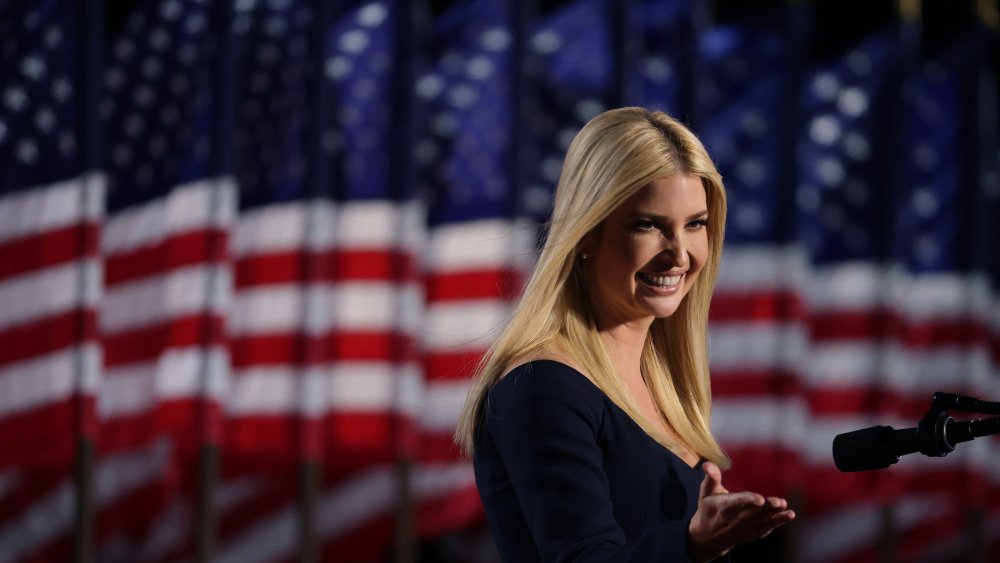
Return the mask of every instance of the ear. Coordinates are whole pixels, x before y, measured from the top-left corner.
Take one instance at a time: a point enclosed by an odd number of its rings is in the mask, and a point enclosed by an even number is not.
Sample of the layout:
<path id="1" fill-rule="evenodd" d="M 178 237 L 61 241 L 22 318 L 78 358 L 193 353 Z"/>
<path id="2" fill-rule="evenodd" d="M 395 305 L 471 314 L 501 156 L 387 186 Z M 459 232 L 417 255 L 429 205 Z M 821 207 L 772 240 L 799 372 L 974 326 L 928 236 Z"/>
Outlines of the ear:
<path id="1" fill-rule="evenodd" d="M 596 248 L 598 240 L 598 229 L 596 228 L 586 234 L 581 240 L 577 247 L 577 256 L 585 260 L 592 256 Z"/>

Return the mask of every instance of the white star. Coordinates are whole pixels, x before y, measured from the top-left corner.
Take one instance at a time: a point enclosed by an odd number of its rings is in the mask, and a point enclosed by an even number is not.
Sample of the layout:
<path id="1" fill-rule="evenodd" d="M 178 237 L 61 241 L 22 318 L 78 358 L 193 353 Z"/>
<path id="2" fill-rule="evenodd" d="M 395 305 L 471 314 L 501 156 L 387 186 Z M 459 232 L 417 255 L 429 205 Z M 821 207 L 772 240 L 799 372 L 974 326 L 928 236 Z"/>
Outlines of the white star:
<path id="1" fill-rule="evenodd" d="M 604 106 L 599 100 L 591 98 L 583 98 L 575 104 L 574 111 L 575 116 L 582 122 L 586 122 L 605 110 Z"/>
<path id="2" fill-rule="evenodd" d="M 116 91 L 124 84 L 125 78 L 124 74 L 121 68 L 116 66 L 108 69 L 105 74 L 105 85 L 109 90 Z"/>
<path id="3" fill-rule="evenodd" d="M 54 49 L 59 46 L 62 40 L 62 31 L 57 27 L 49 27 L 44 34 L 44 41 L 46 46 L 50 49 Z"/>
<path id="4" fill-rule="evenodd" d="M 925 186 L 917 189 L 912 196 L 911 202 L 914 209 L 922 218 L 931 218 L 936 214 L 939 208 L 939 203 L 937 198 L 931 189 Z"/>
<path id="5" fill-rule="evenodd" d="M 816 117 L 811 121 L 809 131 L 810 138 L 817 143 L 828 146 L 833 144 L 841 135 L 841 129 L 839 121 L 831 115 L 825 114 Z"/>
<path id="6" fill-rule="evenodd" d="M 28 78 L 34 81 L 41 79 L 46 74 L 46 65 L 42 59 L 34 55 L 26 57 L 22 62 L 21 67 L 21 72 Z"/>
<path id="7" fill-rule="evenodd" d="M 134 55 L 135 49 L 133 44 L 126 39 L 121 39 L 116 42 L 114 49 L 116 57 L 123 61 L 127 61 Z"/>
<path id="8" fill-rule="evenodd" d="M 532 46 L 535 51 L 544 55 L 550 54 L 558 50 L 563 45 L 563 39 L 556 31 L 549 29 L 545 29 L 535 34 L 532 38 Z"/>
<path id="9" fill-rule="evenodd" d="M 455 86 L 448 91 L 448 102 L 453 106 L 457 108 L 467 108 L 473 105 L 478 97 L 477 91 L 467 85 L 461 84 Z"/>
<path id="10" fill-rule="evenodd" d="M 343 34 L 338 42 L 340 49 L 345 52 L 355 54 L 361 52 L 369 45 L 370 41 L 369 36 L 364 31 L 358 30 L 353 30 Z"/>
<path id="11" fill-rule="evenodd" d="M 161 5 L 160 10 L 160 15 L 164 20 L 173 21 L 179 17 L 183 10 L 181 4 L 176 0 L 168 0 Z"/>
<path id="12" fill-rule="evenodd" d="M 466 65 L 466 75 L 473 80 L 485 80 L 495 73 L 495 65 L 489 58 L 482 56 L 476 56 L 469 60 Z"/>
<path id="13" fill-rule="evenodd" d="M 162 51 L 170 45 L 171 41 L 171 36 L 162 29 L 156 28 L 149 36 L 149 46 L 156 51 Z"/>
<path id="14" fill-rule="evenodd" d="M 444 90 L 444 82 L 440 77 L 435 74 L 427 74 L 418 79 L 416 86 L 417 95 L 425 99 L 431 99 L 437 97 Z"/>
<path id="15" fill-rule="evenodd" d="M 867 75 L 872 69 L 872 62 L 869 56 L 862 51 L 854 51 L 849 54 L 847 60 L 848 67 L 857 75 Z"/>
<path id="16" fill-rule="evenodd" d="M 664 57 L 646 57 L 642 64 L 643 74 L 655 82 L 662 83 L 669 79 L 673 75 L 673 70 L 668 60 Z"/>
<path id="17" fill-rule="evenodd" d="M 69 99 L 73 91 L 72 86 L 68 80 L 63 77 L 58 77 L 53 83 L 53 94 L 56 100 L 60 102 L 64 102 Z"/>
<path id="18" fill-rule="evenodd" d="M 37 159 L 38 153 L 37 147 L 31 139 L 25 139 L 18 143 L 16 150 L 17 156 L 20 161 L 26 164 L 32 164 Z"/>
<path id="19" fill-rule="evenodd" d="M 817 167 L 817 173 L 820 179 L 825 185 L 832 186 L 839 184 L 844 179 L 845 171 L 843 166 L 839 159 L 832 157 L 826 157 L 819 160 Z"/>
<path id="20" fill-rule="evenodd" d="M 56 123 L 56 118 L 53 112 L 49 109 L 43 107 L 36 112 L 35 117 L 35 126 L 43 133 L 48 133 L 52 130 Z"/>
<path id="21" fill-rule="evenodd" d="M 840 92 L 837 102 L 838 109 L 843 113 L 851 117 L 857 117 L 863 114 L 868 108 L 868 98 L 862 90 L 856 87 L 849 87 Z"/>
<path id="22" fill-rule="evenodd" d="M 328 59 L 327 60 L 324 68 L 326 76 L 332 80 L 338 80 L 342 79 L 350 73 L 352 69 L 352 64 L 350 60 L 342 56 L 335 56 Z"/>
<path id="23" fill-rule="evenodd" d="M 287 30 L 287 22 L 282 18 L 275 16 L 267 18 L 264 25 L 264 30 L 266 34 L 272 37 L 279 37 L 284 35 Z"/>
<path id="24" fill-rule="evenodd" d="M 358 20 L 360 24 L 366 27 L 373 28 L 379 26 L 388 17 L 388 12 L 385 7 L 380 3 L 371 3 L 362 7 L 358 13 Z"/>
<path id="25" fill-rule="evenodd" d="M 836 76 L 828 72 L 824 72 L 817 75 L 812 82 L 812 89 L 816 96 L 825 101 L 831 101 L 835 99 L 840 89 L 840 84 Z"/>
<path id="26" fill-rule="evenodd" d="M 7 89 L 4 94 L 4 102 L 6 106 L 16 113 L 17 113 L 23 110 L 27 103 L 27 97 L 23 90 L 19 87 L 15 86 Z"/>
<path id="27" fill-rule="evenodd" d="M 496 52 L 505 50 L 509 45 L 511 41 L 510 34 L 502 28 L 498 27 L 494 27 L 484 32 L 481 38 L 481 45 L 488 50 Z"/>
<path id="28" fill-rule="evenodd" d="M 74 135 L 69 132 L 64 132 L 59 135 L 58 146 L 61 153 L 66 156 L 72 155 L 76 149 L 76 141 Z"/>

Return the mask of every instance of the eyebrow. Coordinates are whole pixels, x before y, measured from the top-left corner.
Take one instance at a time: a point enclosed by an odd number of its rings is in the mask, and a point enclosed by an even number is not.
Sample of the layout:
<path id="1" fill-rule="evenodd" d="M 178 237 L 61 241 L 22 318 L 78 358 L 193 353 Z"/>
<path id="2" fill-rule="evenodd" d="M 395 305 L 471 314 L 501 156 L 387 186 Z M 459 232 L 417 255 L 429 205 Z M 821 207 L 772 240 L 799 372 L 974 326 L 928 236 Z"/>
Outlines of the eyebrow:
<path id="1" fill-rule="evenodd" d="M 666 221 L 666 217 L 655 213 L 649 212 L 638 211 L 630 214 L 630 219 L 635 218 L 646 217 L 655 219 L 659 221 Z M 705 217 L 709 214 L 707 209 L 688 216 L 684 221 L 690 221 Z"/>

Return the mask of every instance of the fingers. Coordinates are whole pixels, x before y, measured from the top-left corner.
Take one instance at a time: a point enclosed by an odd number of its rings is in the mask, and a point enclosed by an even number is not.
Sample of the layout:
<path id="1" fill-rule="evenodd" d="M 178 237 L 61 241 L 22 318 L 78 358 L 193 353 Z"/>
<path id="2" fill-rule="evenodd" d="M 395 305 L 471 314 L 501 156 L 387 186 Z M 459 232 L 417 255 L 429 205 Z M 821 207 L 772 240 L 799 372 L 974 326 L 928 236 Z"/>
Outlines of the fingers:
<path id="1" fill-rule="evenodd" d="M 700 498 L 704 498 L 711 495 L 729 492 L 722 486 L 721 479 L 721 471 L 717 465 L 711 462 L 705 462 L 702 466 L 705 476 L 701 484 L 700 491 Z"/>

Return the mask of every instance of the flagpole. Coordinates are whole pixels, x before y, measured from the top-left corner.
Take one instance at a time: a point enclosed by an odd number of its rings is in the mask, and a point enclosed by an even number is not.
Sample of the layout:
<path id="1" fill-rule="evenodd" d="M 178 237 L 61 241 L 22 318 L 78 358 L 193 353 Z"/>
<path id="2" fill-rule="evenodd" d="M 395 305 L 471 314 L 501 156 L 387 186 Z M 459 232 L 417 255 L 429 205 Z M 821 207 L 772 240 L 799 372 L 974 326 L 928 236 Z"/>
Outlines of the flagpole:
<path id="1" fill-rule="evenodd" d="M 326 58 L 326 37 L 331 15 L 331 2 L 314 3 L 313 21 L 310 26 L 311 78 L 308 84 L 312 118 L 308 129 L 307 154 L 308 177 L 306 189 L 308 213 L 306 219 L 302 253 L 303 267 L 302 287 L 304 295 L 299 338 L 298 368 L 299 372 L 300 400 L 305 400 L 308 392 L 307 379 L 314 376 L 311 372 L 325 365 L 325 341 L 309 333 L 308 320 L 315 305 L 311 296 L 316 295 L 315 288 L 329 279 L 327 249 L 318 243 L 317 236 L 324 230 L 321 224 L 327 220 L 318 216 L 319 204 L 331 194 L 329 169 L 322 141 L 325 127 L 328 123 L 329 109 L 327 101 L 329 86 L 324 69 Z M 321 433 L 323 412 L 317 413 L 309 412 L 303 404 L 299 414 L 298 522 L 299 542 L 298 562 L 303 563 L 314 563 L 320 560 L 321 539 L 318 530 L 317 516 L 322 477 L 323 443 Z"/>
<path id="2" fill-rule="evenodd" d="M 391 103 L 392 122 L 402 124 L 403 134 L 397 136 L 387 156 L 393 164 L 389 179 L 390 188 L 400 202 L 412 197 L 413 182 L 412 147 L 416 137 L 412 95 L 414 82 L 411 53 L 416 52 L 417 43 L 414 31 L 417 27 L 417 15 L 410 0 L 395 0 L 389 3 L 389 10 L 394 13 L 394 27 L 392 35 L 395 39 L 392 73 L 393 88 Z M 413 450 L 410 438 L 402 434 L 412 430 L 401 412 L 391 412 L 391 446 L 394 452 L 393 477 L 395 492 L 393 523 L 393 563 L 416 563 L 418 556 L 418 541 L 416 535 L 416 510 L 412 484 L 413 476 Z M 412 360 L 413 350 L 397 347 L 392 360 L 393 364 L 400 367 Z M 405 282 L 405 273 L 397 270 L 395 283 Z M 398 398 L 405 392 L 397 387 L 393 395 Z M 419 16 L 427 17 L 425 11 Z M 397 385 L 402 379 L 397 377 Z"/>
<path id="3" fill-rule="evenodd" d="M 100 283 L 101 275 L 93 279 L 88 275 L 87 256 L 88 248 L 98 248 L 96 241 L 91 240 L 95 235 L 86 222 L 93 220 L 90 212 L 92 193 L 96 181 L 92 176 L 101 170 L 102 138 L 97 110 L 100 96 L 102 71 L 101 62 L 104 15 L 101 0 L 88 0 L 81 6 L 84 11 L 80 33 L 84 43 L 83 79 L 83 128 L 81 135 L 84 145 L 83 179 L 80 194 L 80 208 L 86 212 L 79 227 L 81 236 L 77 254 L 82 260 L 78 273 L 78 288 L 77 335 L 81 339 L 75 358 L 76 384 L 76 423 L 78 432 L 74 464 L 75 507 L 74 514 L 73 560 L 78 563 L 89 563 L 95 560 L 94 456 L 96 426 L 93 397 L 88 397 L 88 387 L 87 378 L 100 376 L 101 361 L 88 361 L 88 340 L 92 340 L 94 345 L 99 345 L 99 336 L 88 327 L 87 306 L 97 307 L 97 303 L 88 304 L 88 293 L 99 293 L 99 288 L 89 288 L 89 284 Z M 91 370 L 96 370 L 95 374 L 87 374 Z"/>

